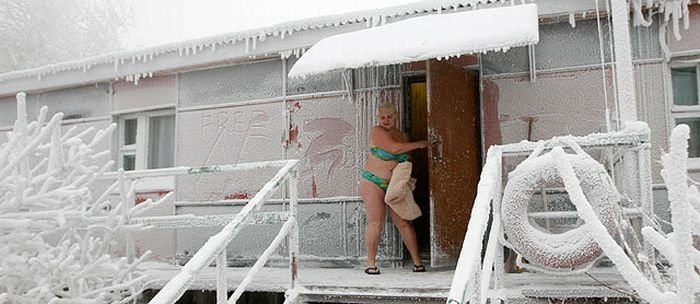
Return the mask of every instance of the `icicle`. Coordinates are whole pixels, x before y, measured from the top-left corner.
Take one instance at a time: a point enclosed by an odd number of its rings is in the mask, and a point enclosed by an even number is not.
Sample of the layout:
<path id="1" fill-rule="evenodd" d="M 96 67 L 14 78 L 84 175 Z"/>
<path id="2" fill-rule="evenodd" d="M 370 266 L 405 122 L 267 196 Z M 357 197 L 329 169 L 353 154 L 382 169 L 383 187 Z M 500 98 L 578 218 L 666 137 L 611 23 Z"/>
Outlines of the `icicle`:
<path id="1" fill-rule="evenodd" d="M 118 71 L 119 63 L 118 65 L 118 60 L 115 59 L 113 62 L 113 71 L 116 72 Z"/>
<path id="2" fill-rule="evenodd" d="M 245 52 L 246 54 L 249 53 L 250 48 L 249 44 L 250 46 L 249 39 L 247 38 L 245 38 Z"/>
<path id="3" fill-rule="evenodd" d="M 642 5 L 641 0 L 632 0 L 633 11 L 633 15 L 632 19 L 634 27 L 635 26 L 643 26 L 647 27 L 651 25 L 651 20 L 648 21 L 644 18 L 642 10 Z"/>
<path id="4" fill-rule="evenodd" d="M 575 13 L 571 12 L 573 13 L 569 13 L 569 23 L 572 28 L 575 28 L 576 26 L 576 24 Z"/>

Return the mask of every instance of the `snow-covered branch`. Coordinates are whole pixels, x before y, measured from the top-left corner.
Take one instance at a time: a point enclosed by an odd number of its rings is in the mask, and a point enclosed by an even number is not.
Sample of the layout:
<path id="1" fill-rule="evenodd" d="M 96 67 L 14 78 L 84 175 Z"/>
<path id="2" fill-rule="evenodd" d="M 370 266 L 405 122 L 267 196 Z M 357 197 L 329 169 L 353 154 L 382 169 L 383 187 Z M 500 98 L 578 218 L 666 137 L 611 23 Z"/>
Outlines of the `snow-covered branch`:
<path id="1" fill-rule="evenodd" d="M 150 202 L 137 208 L 132 208 L 134 193 L 124 193 L 117 199 L 109 195 L 116 189 L 134 190 L 132 185 L 119 186 L 119 181 L 105 187 L 103 192 L 95 192 L 98 187 L 95 182 L 114 165 L 108 158 L 108 151 L 95 150 L 99 144 L 109 139 L 116 126 L 112 125 L 103 130 L 88 129 L 81 131 L 74 128 L 62 135 L 60 123 L 63 115 L 58 113 L 45 123 L 47 108 L 41 108 L 37 121 L 27 123 L 25 109 L 25 95 L 21 92 L 17 97 L 18 118 L 7 142 L 0 147 L 0 216 L 0 287 L 0 303 L 117 303 L 133 298 L 141 292 L 146 279 L 135 267 L 150 255 L 149 251 L 133 262 L 112 256 L 115 235 L 128 230 L 143 229 L 137 225 L 129 225 L 129 218 L 155 204 Z"/>

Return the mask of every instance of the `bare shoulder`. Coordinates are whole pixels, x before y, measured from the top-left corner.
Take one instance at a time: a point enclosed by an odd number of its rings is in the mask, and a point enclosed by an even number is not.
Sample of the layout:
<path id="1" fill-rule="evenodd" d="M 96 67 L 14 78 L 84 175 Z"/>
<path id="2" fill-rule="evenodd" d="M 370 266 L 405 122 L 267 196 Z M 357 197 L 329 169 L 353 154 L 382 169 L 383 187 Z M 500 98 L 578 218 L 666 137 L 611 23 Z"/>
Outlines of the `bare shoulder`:
<path id="1" fill-rule="evenodd" d="M 375 136 L 377 135 L 382 136 L 391 135 L 391 133 L 385 129 L 380 126 L 373 126 L 370 132 L 370 136 Z"/>
<path id="2" fill-rule="evenodd" d="M 408 140 L 408 138 L 405 133 L 401 131 L 398 129 L 394 129 L 391 133 L 393 138 L 397 141 L 402 142 L 407 142 Z"/>

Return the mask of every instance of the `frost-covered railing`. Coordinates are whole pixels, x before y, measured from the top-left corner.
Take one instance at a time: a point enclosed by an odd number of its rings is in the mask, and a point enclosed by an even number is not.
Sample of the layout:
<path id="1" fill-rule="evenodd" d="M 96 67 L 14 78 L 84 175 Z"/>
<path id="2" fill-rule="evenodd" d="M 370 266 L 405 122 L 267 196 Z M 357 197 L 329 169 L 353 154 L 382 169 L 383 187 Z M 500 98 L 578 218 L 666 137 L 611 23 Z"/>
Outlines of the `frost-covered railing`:
<path id="1" fill-rule="evenodd" d="M 266 162 L 202 167 L 179 167 L 140 171 L 118 172 L 106 174 L 106 178 L 133 179 L 148 177 L 169 176 L 250 170 L 274 167 L 281 167 L 278 171 L 245 206 L 239 213 L 232 217 L 224 215 L 205 216 L 183 215 L 132 218 L 132 223 L 146 225 L 158 229 L 168 229 L 206 227 L 225 225 L 220 232 L 210 238 L 183 267 L 181 271 L 166 284 L 149 303 L 157 304 L 175 303 L 195 280 L 201 271 L 215 261 L 217 277 L 217 304 L 235 303 L 255 276 L 286 237 L 289 237 L 290 274 L 291 276 L 290 289 L 295 287 L 297 273 L 298 239 L 298 228 L 296 220 L 298 195 L 297 188 L 297 169 L 298 159 Z M 227 299 L 228 290 L 225 273 L 226 265 L 226 247 L 244 226 L 245 224 L 258 222 L 269 223 L 279 221 L 285 221 L 278 234 L 253 266 L 231 296 Z M 284 212 L 253 213 L 254 210 L 259 210 L 281 186 L 286 181 L 288 182 L 289 210 Z M 127 236 L 127 255 L 131 257 L 133 250 L 131 237 Z M 119 191 L 124 195 L 125 191 Z"/>
<path id="2" fill-rule="evenodd" d="M 538 142 L 524 142 L 490 147 L 477 189 L 477 193 L 464 241 L 447 300 L 448 304 L 483 303 L 505 297 L 503 282 L 504 267 L 503 260 L 503 247 L 505 243 L 503 225 L 501 214 L 501 201 L 503 197 L 503 157 L 508 156 L 528 155 L 533 158 L 544 151 L 561 150 L 565 148 L 577 150 L 585 149 L 612 148 L 634 153 L 633 169 L 625 171 L 626 174 L 639 174 L 633 178 L 636 184 L 626 186 L 636 188 L 636 200 L 642 210 L 625 210 L 627 215 L 653 212 L 651 197 L 651 185 L 649 145 L 649 131 L 645 124 L 632 124 L 622 131 L 602 134 L 593 134 L 582 137 L 565 136 Z M 487 233 L 488 219 L 491 214 L 493 219 L 489 233 L 487 248 L 482 262 L 482 242 Z M 545 212 L 533 216 L 546 218 L 555 217 L 570 217 L 569 212 Z M 609 158 L 619 158 L 622 154 L 617 153 Z M 583 209 L 576 205 L 578 210 Z M 646 224 L 647 219 L 643 218 Z"/>

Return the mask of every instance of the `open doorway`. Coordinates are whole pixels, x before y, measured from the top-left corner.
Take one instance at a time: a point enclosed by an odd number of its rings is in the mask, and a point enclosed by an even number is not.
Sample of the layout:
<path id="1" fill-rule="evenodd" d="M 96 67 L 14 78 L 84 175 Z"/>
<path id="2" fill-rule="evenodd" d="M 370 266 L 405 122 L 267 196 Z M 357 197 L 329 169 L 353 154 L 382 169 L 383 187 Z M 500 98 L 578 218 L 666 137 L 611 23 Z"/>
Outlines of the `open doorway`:
<path id="1" fill-rule="evenodd" d="M 405 131 L 410 141 L 415 141 L 428 140 L 427 103 L 427 90 L 426 79 L 424 75 L 406 77 L 403 79 L 404 109 L 403 126 L 405 126 Z M 413 221 L 417 236 L 421 257 L 428 260 L 430 256 L 430 201 L 429 174 L 428 153 L 427 149 L 420 149 L 411 152 L 413 166 L 412 177 L 416 178 L 416 187 L 414 191 L 414 198 L 424 215 Z"/>
<path id="2" fill-rule="evenodd" d="M 412 152 L 413 175 L 417 180 L 414 196 L 424 215 L 414 221 L 422 258 L 429 258 L 431 267 L 452 267 L 456 264 L 470 217 L 481 169 L 481 155 L 479 81 L 478 74 L 471 70 L 465 70 L 465 62 L 458 60 L 430 60 L 425 63 L 425 74 L 418 76 L 407 76 L 403 78 L 404 102 L 403 126 L 411 141 L 426 140 L 431 142 L 429 149 Z"/>

